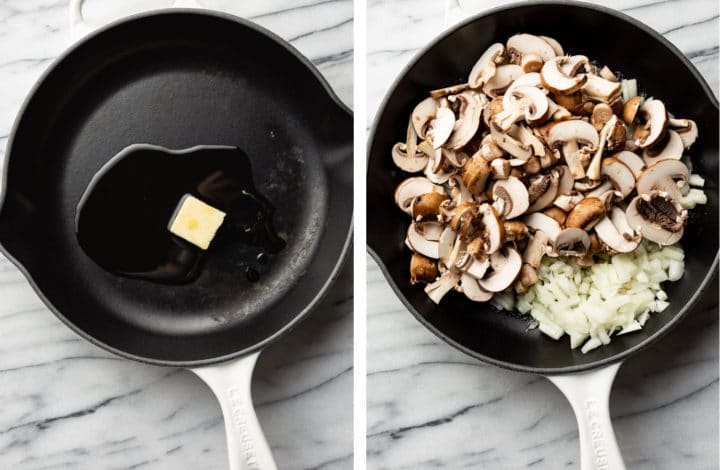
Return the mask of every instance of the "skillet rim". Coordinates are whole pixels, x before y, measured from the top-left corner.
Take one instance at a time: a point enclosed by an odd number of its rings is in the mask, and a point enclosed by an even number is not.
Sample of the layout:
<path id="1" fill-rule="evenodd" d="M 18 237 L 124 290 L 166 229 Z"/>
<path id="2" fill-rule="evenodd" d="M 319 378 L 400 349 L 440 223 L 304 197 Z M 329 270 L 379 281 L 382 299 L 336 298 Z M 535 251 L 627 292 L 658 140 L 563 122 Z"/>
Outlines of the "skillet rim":
<path id="1" fill-rule="evenodd" d="M 429 321 L 419 313 L 399 288 L 381 257 L 368 243 L 366 249 L 369 255 L 374 259 L 391 288 L 406 308 L 423 326 L 452 347 L 480 361 L 502 368 L 519 372 L 547 375 L 569 374 L 592 370 L 620 362 L 660 340 L 682 320 L 707 290 L 709 284 L 718 270 L 720 251 L 716 252 L 710 268 L 697 288 L 686 304 L 656 332 L 635 345 L 609 357 L 584 364 L 553 368 L 543 367 L 532 367 L 498 359 L 485 355 L 464 346 L 439 330 Z M 440 42 L 474 21 L 506 11 L 526 7 L 559 6 L 590 10 L 594 13 L 606 14 L 618 21 L 623 21 L 648 34 L 678 58 L 694 77 L 704 91 L 710 103 L 718 110 L 718 100 L 707 82 L 687 57 L 667 39 L 655 30 L 638 20 L 620 11 L 599 5 L 573 0 L 531 0 L 520 2 L 516 1 L 508 4 L 488 9 L 471 16 L 444 30 L 419 50 L 398 74 L 386 92 L 375 114 L 372 127 L 368 137 L 367 156 L 366 164 L 368 169 L 379 122 L 395 92 L 410 70 L 432 49 Z M 370 175 L 367 169 L 366 178 Z"/>
<path id="2" fill-rule="evenodd" d="M 328 82 L 313 63 L 286 40 L 269 30 L 251 21 L 223 11 L 194 8 L 179 8 L 169 7 L 137 13 L 117 19 L 95 29 L 74 42 L 63 50 L 38 77 L 22 103 L 17 113 L 7 140 L 2 171 L 0 194 L 0 214 L 4 206 L 7 190 L 8 171 L 15 137 L 21 122 L 24 118 L 28 107 L 41 87 L 56 68 L 77 50 L 97 37 L 112 29 L 134 21 L 178 15 L 185 15 L 217 18 L 235 23 L 269 39 L 289 53 L 305 67 L 313 76 L 333 105 L 349 118 L 353 120 L 353 112 L 337 95 Z M 313 299 L 286 324 L 267 337 L 251 346 L 225 355 L 197 360 L 166 360 L 130 353 L 110 345 L 96 338 L 77 326 L 55 307 L 38 286 L 29 270 L 0 242 L 0 251 L 21 273 L 25 277 L 35 293 L 52 313 L 68 328 L 92 344 L 121 357 L 139 362 L 153 365 L 191 368 L 224 362 L 251 354 L 264 348 L 277 340 L 295 327 L 324 299 L 346 263 L 353 239 L 354 213 L 350 219 L 344 241 L 336 262 L 326 280 L 317 291 Z"/>

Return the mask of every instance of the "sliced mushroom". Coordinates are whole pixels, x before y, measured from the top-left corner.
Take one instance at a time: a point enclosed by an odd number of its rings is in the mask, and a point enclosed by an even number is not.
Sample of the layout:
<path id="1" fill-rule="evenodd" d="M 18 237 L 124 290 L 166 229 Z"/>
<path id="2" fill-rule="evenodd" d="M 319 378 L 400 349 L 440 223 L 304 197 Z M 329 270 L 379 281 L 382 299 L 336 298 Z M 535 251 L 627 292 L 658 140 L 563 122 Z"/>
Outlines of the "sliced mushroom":
<path id="1" fill-rule="evenodd" d="M 428 157 L 424 155 L 416 155 L 412 157 L 409 156 L 407 150 L 407 144 L 400 142 L 394 145 L 392 149 L 392 157 L 394 164 L 404 171 L 411 173 L 422 171 L 427 165 L 428 161 Z"/>
<path id="2" fill-rule="evenodd" d="M 456 106 L 457 118 L 453 131 L 446 143 L 445 146 L 452 149 L 459 149 L 466 145 L 476 133 L 478 129 L 482 112 L 486 101 L 476 93 L 471 91 L 466 91 L 450 98 L 451 102 Z"/>
<path id="3" fill-rule="evenodd" d="M 548 235 L 549 239 L 554 242 L 562 229 L 559 223 L 554 219 L 540 212 L 535 212 L 525 216 L 523 220 L 526 225 L 532 230 L 536 232 L 541 231 Z"/>
<path id="4" fill-rule="evenodd" d="M 438 271 L 436 262 L 418 253 L 413 253 L 410 265 L 410 280 L 411 284 L 422 283 L 430 283 L 434 281 L 438 275 Z"/>
<path id="5" fill-rule="evenodd" d="M 630 203 L 626 211 L 627 221 L 631 228 L 646 238 L 661 245 L 671 245 L 680 240 L 684 231 L 684 226 L 687 219 L 687 211 L 676 202 L 660 191 L 650 191 L 650 193 L 637 195 Z"/>
<path id="6" fill-rule="evenodd" d="M 574 76 L 569 76 L 564 73 L 561 67 L 567 63 L 569 58 L 565 56 L 551 58 L 545 62 L 541 70 L 541 78 L 544 86 L 555 94 L 568 94 L 573 93 L 582 87 L 586 80 L 586 74 L 578 74 Z"/>
<path id="7" fill-rule="evenodd" d="M 636 96 L 631 98 L 624 104 L 623 109 L 623 119 L 627 125 L 631 125 L 634 121 L 640 106 L 641 102 L 641 96 Z"/>
<path id="8" fill-rule="evenodd" d="M 407 242 L 411 249 L 429 258 L 435 259 L 439 259 L 439 241 L 431 240 L 425 237 L 424 234 L 417 230 L 417 224 L 413 223 L 408 227 L 407 238 Z"/>
<path id="9" fill-rule="evenodd" d="M 422 139 L 426 139 L 426 134 L 431 120 L 434 119 L 438 109 L 438 102 L 430 96 L 419 103 L 413 110 L 411 118 L 416 134 Z"/>
<path id="10" fill-rule="evenodd" d="M 577 192 L 575 192 L 565 195 L 559 195 L 555 200 L 553 204 L 557 207 L 561 209 L 566 212 L 570 211 L 578 204 L 583 200 L 585 196 L 581 193 Z"/>
<path id="11" fill-rule="evenodd" d="M 504 221 L 503 225 L 505 236 L 505 241 L 516 241 L 523 240 L 528 237 L 529 232 L 527 226 L 523 222 L 517 221 Z"/>
<path id="12" fill-rule="evenodd" d="M 529 86 L 519 86 L 505 94 L 509 99 L 503 98 L 503 111 L 495 115 L 494 118 L 503 130 L 507 131 L 516 122 L 524 118 L 527 123 L 531 125 L 539 124 L 548 118 L 549 104 L 546 96 L 540 89 Z"/>
<path id="13" fill-rule="evenodd" d="M 519 273 L 522 266 L 522 259 L 519 253 L 513 248 L 506 247 L 492 254 L 489 259 L 492 271 L 482 279 L 478 281 L 481 287 L 490 292 L 499 292 L 504 290 L 511 285 Z"/>
<path id="14" fill-rule="evenodd" d="M 541 91 L 546 92 L 543 87 L 541 77 L 539 73 L 535 72 L 529 72 L 531 73 L 526 73 L 520 76 L 514 81 L 510 85 L 507 89 L 503 97 L 502 96 L 502 101 L 504 106 L 507 104 L 509 107 L 509 102 L 512 98 L 512 91 L 516 88 L 523 86 L 528 86 L 540 89 Z"/>
<path id="15" fill-rule="evenodd" d="M 495 120 L 491 120 L 489 125 L 492 137 L 498 147 L 499 147 L 514 157 L 523 160 L 529 159 L 533 152 L 531 147 L 522 143 L 505 132 L 502 129 Z"/>
<path id="16" fill-rule="evenodd" d="M 493 297 L 493 293 L 488 291 L 481 287 L 476 279 L 467 274 L 461 274 L 460 289 L 466 296 L 470 300 L 478 302 L 485 302 L 489 300 Z"/>
<path id="17" fill-rule="evenodd" d="M 619 80 L 616 74 L 612 72 L 608 66 L 604 66 L 600 69 L 599 74 L 600 76 L 605 79 L 614 82 L 618 82 Z"/>
<path id="18" fill-rule="evenodd" d="M 413 200 L 411 207 L 412 216 L 415 221 L 423 220 L 428 218 L 433 219 L 439 215 L 440 211 L 440 204 L 445 200 L 449 199 L 447 195 L 436 192 L 431 192 L 422 195 Z"/>
<path id="19" fill-rule="evenodd" d="M 468 88 L 468 83 L 462 83 L 464 84 L 459 84 L 430 91 L 430 96 L 435 99 L 439 99 L 446 96 L 450 95 L 454 95 L 460 93 L 464 91 Z"/>
<path id="20" fill-rule="evenodd" d="M 599 76 L 593 75 L 588 75 L 586 81 L 582 86 L 581 90 L 586 99 L 597 102 L 612 104 L 620 98 L 621 88 L 621 83 L 607 80 Z"/>
<path id="21" fill-rule="evenodd" d="M 538 36 L 546 42 L 552 47 L 554 51 L 556 56 L 562 56 L 565 54 L 561 45 L 558 41 L 551 37 L 540 35 L 542 36 Z"/>
<path id="22" fill-rule="evenodd" d="M 599 239 L 614 251 L 620 253 L 629 253 L 636 249 L 642 238 L 635 233 L 628 223 L 626 216 L 624 211 L 617 207 L 613 207 L 610 214 L 597 223 L 594 229 Z"/>
<path id="23" fill-rule="evenodd" d="M 550 254 L 556 256 L 570 256 L 581 257 L 586 255 L 590 247 L 590 238 L 587 232 L 579 228 L 566 228 L 559 233 L 555 240 Z"/>
<path id="24" fill-rule="evenodd" d="M 588 153 L 595 150 L 599 141 L 599 135 L 592 125 L 587 122 L 579 120 L 562 121 L 554 125 L 550 130 L 547 141 L 549 146 L 553 149 L 561 149 L 561 152 L 575 180 L 585 177 L 585 166 L 583 162 Z M 583 144 L 589 146 L 589 150 L 583 151 L 578 145 Z"/>
<path id="25" fill-rule="evenodd" d="M 523 74 L 523 70 L 519 65 L 511 64 L 505 64 L 497 67 L 494 75 L 483 85 L 482 89 L 484 93 L 493 98 L 503 94 L 507 89 L 517 78 Z"/>
<path id="26" fill-rule="evenodd" d="M 462 236 L 463 239 L 468 240 L 472 238 L 476 233 L 478 227 L 476 226 L 477 218 L 480 212 L 479 205 L 473 201 L 468 201 L 455 208 L 453 216 L 450 222 L 450 227 Z"/>
<path id="27" fill-rule="evenodd" d="M 511 167 L 509 161 L 501 158 L 497 158 L 492 160 L 490 165 L 493 173 L 493 177 L 497 180 L 501 180 L 509 178 Z"/>
<path id="28" fill-rule="evenodd" d="M 491 168 L 487 161 L 483 158 L 480 152 L 476 152 L 463 167 L 460 172 L 463 181 L 468 190 L 474 195 L 480 195 L 485 189 L 489 177 L 492 172 Z"/>
<path id="29" fill-rule="evenodd" d="M 528 288 L 535 284 L 538 280 L 538 276 L 536 270 L 531 266 L 527 264 L 523 264 L 522 266 L 514 287 L 516 293 L 521 294 L 527 293 Z"/>
<path id="30" fill-rule="evenodd" d="M 571 173 L 569 168 L 565 165 L 559 165 L 555 167 L 558 174 L 559 182 L 557 194 L 560 195 L 565 195 L 570 194 L 573 190 L 574 181 Z"/>
<path id="31" fill-rule="evenodd" d="M 483 157 L 488 161 L 492 161 L 496 159 L 500 158 L 504 156 L 503 150 L 498 147 L 495 143 L 490 134 L 487 134 L 482 140 L 480 150 Z"/>
<path id="32" fill-rule="evenodd" d="M 530 212 L 535 212 L 551 205 L 555 199 L 557 195 L 559 180 L 557 172 L 552 172 L 551 174 L 545 175 L 541 175 L 532 180 L 528 188 L 528 193 L 530 205 L 527 211 Z"/>
<path id="33" fill-rule="evenodd" d="M 638 178 L 636 187 L 638 194 L 646 194 L 653 190 L 663 191 L 669 194 L 671 198 L 678 200 L 682 195 L 680 191 L 678 182 L 682 185 L 686 184 L 689 177 L 689 172 L 687 167 L 682 161 L 676 160 L 662 160 L 645 169 Z"/>
<path id="34" fill-rule="evenodd" d="M 523 262 L 536 269 L 540 266 L 542 259 L 546 252 L 550 239 L 549 235 L 541 230 L 537 230 L 529 240 L 523 253 Z"/>
<path id="35" fill-rule="evenodd" d="M 660 140 L 666 131 L 668 118 L 665 106 L 662 101 L 655 99 L 649 99 L 639 109 L 639 113 L 643 120 L 643 123 L 636 126 L 634 136 L 636 145 L 642 148 L 650 147 Z"/>
<path id="36" fill-rule="evenodd" d="M 635 179 L 630 169 L 616 158 L 610 157 L 603 160 L 602 164 L 601 173 L 607 180 L 611 182 L 614 188 L 622 194 L 621 198 L 623 199 L 628 196 L 635 186 Z"/>
<path id="37" fill-rule="evenodd" d="M 427 285 L 424 289 L 430 299 L 437 304 L 439 304 L 443 297 L 455 287 L 460 280 L 460 276 L 458 273 L 451 271 L 446 271 L 441 276 L 441 277 L 434 282 Z"/>
<path id="38" fill-rule="evenodd" d="M 473 200 L 473 196 L 467 188 L 459 175 L 452 175 L 448 180 L 448 185 L 449 185 L 452 197 L 452 200 L 455 206 L 459 206 L 467 201 Z"/>
<path id="39" fill-rule="evenodd" d="M 614 187 L 612 182 L 605 180 L 607 181 L 602 181 L 600 185 L 593 189 L 585 193 L 585 197 L 595 197 L 599 198 L 609 191 L 613 191 Z"/>
<path id="40" fill-rule="evenodd" d="M 524 73 L 529 73 L 538 72 L 541 68 L 543 63 L 543 59 L 538 55 L 531 53 L 523 56 L 520 63 L 521 68 Z"/>
<path id="41" fill-rule="evenodd" d="M 592 180 L 599 180 L 601 172 L 600 170 L 602 157 L 608 138 L 613 131 L 617 122 L 617 118 L 613 113 L 608 120 L 603 126 L 599 136 L 599 143 L 594 155 L 587 169 L 586 174 L 587 177 Z"/>
<path id="42" fill-rule="evenodd" d="M 689 148 L 695 141 L 698 135 L 698 130 L 695 121 L 687 119 L 669 119 L 668 124 L 672 128 L 680 135 L 685 148 Z"/>
<path id="43" fill-rule="evenodd" d="M 431 140 L 433 148 L 437 149 L 447 141 L 453 131 L 455 123 L 455 114 L 448 108 L 441 107 L 437 109 L 435 118 L 430 121 L 429 128 L 426 132 L 426 136 Z"/>
<path id="44" fill-rule="evenodd" d="M 564 225 L 567 217 L 567 212 L 559 208 L 554 206 L 546 209 L 542 213 L 556 220 L 559 223 L 561 227 Z"/>
<path id="45" fill-rule="evenodd" d="M 669 159 L 673 159 L 677 160 L 681 159 L 684 148 L 684 144 L 679 134 L 673 130 L 668 130 L 665 138 L 660 141 L 654 146 L 645 148 L 643 152 L 643 159 L 646 165 L 650 166 L 661 160 Z"/>
<path id="46" fill-rule="evenodd" d="M 411 206 L 414 199 L 424 194 L 431 192 L 437 192 L 441 194 L 445 194 L 444 188 L 441 186 L 433 184 L 431 181 L 424 177 L 410 177 L 401 182 L 396 189 L 394 194 L 396 204 L 405 212 L 410 215 L 412 215 L 412 211 Z"/>
<path id="47" fill-rule="evenodd" d="M 582 192 L 593 190 L 601 185 L 601 180 L 591 180 L 588 178 L 584 178 L 580 180 L 574 182 L 574 189 L 578 191 L 584 191 Z"/>
<path id="48" fill-rule="evenodd" d="M 499 217 L 495 209 L 490 204 L 484 204 L 480 206 L 480 214 L 482 218 L 482 223 L 483 229 L 482 236 L 484 243 L 484 250 L 486 254 L 492 254 L 499 250 L 505 242 L 504 226 Z"/>
<path id="49" fill-rule="evenodd" d="M 468 83 L 471 88 L 479 88 L 495 75 L 497 65 L 502 59 L 505 49 L 503 45 L 499 43 L 495 43 L 488 48 L 481 56 L 472 68 L 468 79 Z"/>
<path id="50" fill-rule="evenodd" d="M 580 228 L 587 231 L 591 229 L 605 214 L 605 205 L 599 198 L 593 197 L 586 197 L 570 211 L 566 220 L 566 227 L 571 228 Z"/>
<path id="51" fill-rule="evenodd" d="M 645 166 L 643 159 L 633 152 L 627 150 L 623 150 L 611 156 L 626 165 L 630 170 L 635 178 L 637 179 L 641 173 Z"/>
<path id="52" fill-rule="evenodd" d="M 502 218 L 507 219 L 512 219 L 524 213 L 529 208 L 529 195 L 526 187 L 518 178 L 511 176 L 506 179 L 497 181 L 493 184 L 492 191 L 492 196 L 495 208 Z"/>
<path id="53" fill-rule="evenodd" d="M 538 57 L 542 61 L 546 61 L 551 59 L 557 55 L 552 46 L 546 40 L 534 35 L 523 33 L 513 35 L 509 38 L 506 44 L 506 48 L 512 63 L 520 64 L 524 56 L 531 54 Z"/>

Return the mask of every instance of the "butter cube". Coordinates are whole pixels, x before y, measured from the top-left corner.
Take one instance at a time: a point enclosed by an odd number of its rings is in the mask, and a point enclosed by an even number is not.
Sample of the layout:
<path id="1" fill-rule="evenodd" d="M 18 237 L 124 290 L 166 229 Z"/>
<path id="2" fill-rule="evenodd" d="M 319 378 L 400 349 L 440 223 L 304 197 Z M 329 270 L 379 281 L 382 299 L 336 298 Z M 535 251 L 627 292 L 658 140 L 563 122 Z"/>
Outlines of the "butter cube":
<path id="1" fill-rule="evenodd" d="M 206 251 L 223 221 L 225 217 L 225 212 L 219 210 L 186 193 L 182 198 L 169 222 L 168 227 L 170 232 L 182 238 Z"/>

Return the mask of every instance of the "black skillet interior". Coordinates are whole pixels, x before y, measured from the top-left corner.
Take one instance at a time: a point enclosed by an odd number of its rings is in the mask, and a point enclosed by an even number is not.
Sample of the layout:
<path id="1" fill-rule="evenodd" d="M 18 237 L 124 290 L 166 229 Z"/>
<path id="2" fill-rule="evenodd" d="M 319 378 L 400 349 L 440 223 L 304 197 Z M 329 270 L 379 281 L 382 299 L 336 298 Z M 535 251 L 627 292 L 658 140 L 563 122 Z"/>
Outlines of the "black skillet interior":
<path id="1" fill-rule="evenodd" d="M 224 359 L 257 348 L 294 324 L 316 302 L 334 276 L 349 243 L 352 214 L 352 115 L 337 99 L 312 65 L 282 40 L 252 24 L 227 15 L 175 10 L 137 16 L 117 23 L 90 36 L 55 63 L 27 101 L 9 145 L 4 202 L 0 216 L 0 241 L 7 254 L 23 269 L 46 302 L 77 332 L 106 348 L 138 360 L 188 365 Z M 78 246 L 74 229 L 75 208 L 93 174 L 127 145 L 148 142 L 175 150 L 200 145 L 237 145 L 249 155 L 256 187 L 276 206 L 274 221 L 278 231 L 288 234 L 287 248 L 262 267 L 261 282 L 250 284 L 240 266 L 255 260 L 237 246 L 212 255 L 199 279 L 188 285 L 163 285 L 115 276 L 99 268 Z"/>
<path id="2" fill-rule="evenodd" d="M 379 262 L 396 293 L 417 318 L 437 335 L 468 354 L 503 367 L 529 372 L 560 373 L 581 370 L 621 359 L 660 336 L 674 324 L 691 305 L 716 268 L 718 245 L 718 103 L 707 85 L 685 57 L 658 34 L 629 17 L 604 8 L 585 4 L 552 2 L 525 4 L 500 8 L 469 20 L 441 36 L 414 59 L 389 92 L 378 114 L 370 143 L 367 182 L 368 201 L 367 238 L 371 252 Z M 393 204 L 393 190 L 407 175 L 394 168 L 389 151 L 395 142 L 404 140 L 407 121 L 414 106 L 432 89 L 464 82 L 474 62 L 489 45 L 519 32 L 551 36 L 561 43 L 566 53 L 583 54 L 618 71 L 628 78 L 637 78 L 639 91 L 662 99 L 675 116 L 694 119 L 699 127 L 699 138 L 690 150 L 695 172 L 705 176 L 708 203 L 693 210 L 682 242 L 686 255 L 685 275 L 681 280 L 666 286 L 671 304 L 667 310 L 653 316 L 642 331 L 614 338 L 611 344 L 585 354 L 570 350 L 567 338 L 556 342 L 537 331 L 526 331 L 528 320 L 496 311 L 487 304 L 474 303 L 454 292 L 445 297 L 439 306 L 432 303 L 420 286 L 410 286 L 408 269 L 410 253 L 403 243 L 409 219 Z M 611 32 L 612 41 L 598 32 Z"/>

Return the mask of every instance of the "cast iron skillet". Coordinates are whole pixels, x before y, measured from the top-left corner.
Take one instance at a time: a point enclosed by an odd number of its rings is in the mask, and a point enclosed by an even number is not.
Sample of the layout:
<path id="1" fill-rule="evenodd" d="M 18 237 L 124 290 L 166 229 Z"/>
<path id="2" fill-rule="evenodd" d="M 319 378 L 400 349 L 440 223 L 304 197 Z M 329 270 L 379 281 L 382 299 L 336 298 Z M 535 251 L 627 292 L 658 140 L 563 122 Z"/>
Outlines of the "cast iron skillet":
<path id="1" fill-rule="evenodd" d="M 20 268 L 43 300 L 66 325 L 91 342 L 126 358 L 160 365 L 191 367 L 215 390 L 225 414 L 232 470 L 276 467 L 257 423 L 250 397 L 250 376 L 259 351 L 299 322 L 317 304 L 338 273 L 350 243 L 352 211 L 352 116 L 310 62 L 280 38 L 252 23 L 229 15 L 202 10 L 172 9 L 131 16 L 87 35 L 62 55 L 40 79 L 22 108 L 8 142 L 0 219 L 0 242 L 4 254 Z M 288 234 L 287 247 L 265 268 L 259 283 L 251 284 L 237 265 L 249 261 L 230 249 L 210 257 L 201 276 L 190 285 L 163 285 L 115 276 L 96 265 L 78 246 L 74 226 L 75 208 L 90 179 L 103 164 L 125 147 L 138 142 L 179 150 L 199 145 L 231 145 L 241 147 L 250 157 L 255 185 L 276 207 L 274 220 L 277 230 Z M 78 14 L 81 1 L 74 1 L 72 9 Z"/>
<path id="2" fill-rule="evenodd" d="M 369 142 L 367 185 L 367 206 L 373 208 L 367 215 L 369 253 L 376 259 L 392 287 L 411 313 L 432 332 L 456 348 L 482 361 L 513 370 L 548 375 L 578 373 L 615 364 L 608 374 L 607 392 L 619 362 L 658 339 L 680 321 L 706 289 L 718 263 L 718 103 L 711 90 L 689 60 L 662 36 L 636 20 L 603 7 L 577 2 L 532 2 L 501 7 L 471 18 L 444 32 L 414 58 L 392 86 L 379 110 Z M 671 304 L 665 312 L 653 316 L 642 331 L 613 338 L 612 343 L 585 354 L 570 349 L 566 339 L 556 342 L 536 330 L 528 332 L 526 319 L 497 312 L 489 305 L 469 301 L 463 295 L 452 292 L 437 306 L 425 294 L 421 285 L 411 286 L 409 280 L 410 253 L 403 243 L 408 221 L 394 204 L 393 192 L 398 183 L 408 176 L 394 166 L 389 152 L 393 144 L 404 140 L 407 120 L 414 106 L 432 89 L 466 81 L 470 69 L 481 53 L 493 42 L 503 41 L 518 31 L 550 36 L 559 41 L 567 53 L 582 54 L 638 80 L 638 88 L 650 96 L 661 97 L 676 116 L 694 119 L 699 127 L 699 138 L 690 150 L 695 172 L 705 176 L 708 203 L 693 210 L 682 243 L 686 254 L 684 278 L 666 286 Z M 608 42 L 603 35 L 588 34 L 588 31 L 612 31 L 614 41 Z M 608 418 L 607 422 L 608 446 L 614 441 Z M 560 377 L 559 381 L 568 381 L 573 377 Z"/>

